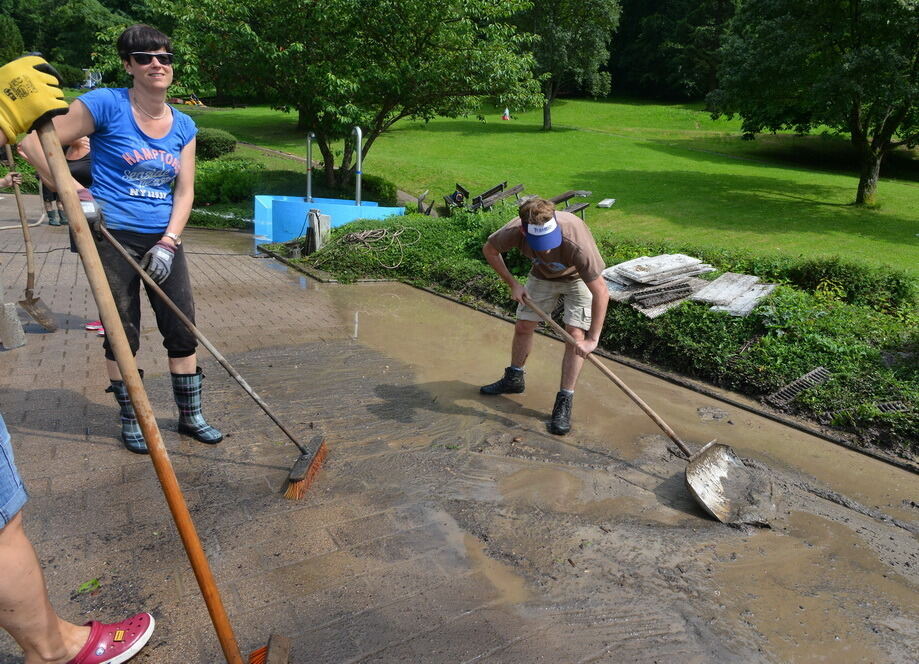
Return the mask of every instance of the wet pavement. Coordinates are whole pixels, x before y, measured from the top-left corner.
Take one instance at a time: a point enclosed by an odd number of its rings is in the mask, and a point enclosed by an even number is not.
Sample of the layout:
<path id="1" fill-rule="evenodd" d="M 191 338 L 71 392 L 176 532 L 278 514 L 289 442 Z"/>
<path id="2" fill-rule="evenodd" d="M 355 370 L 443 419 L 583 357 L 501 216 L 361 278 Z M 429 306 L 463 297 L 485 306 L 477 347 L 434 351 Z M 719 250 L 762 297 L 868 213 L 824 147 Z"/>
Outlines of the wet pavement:
<path id="1" fill-rule="evenodd" d="M 304 501 L 286 501 L 279 494 L 297 454 L 283 435 L 203 348 L 206 414 L 228 437 L 213 448 L 177 434 L 164 350 L 146 306 L 139 363 L 161 429 L 244 653 L 263 645 L 272 631 L 293 638 L 293 662 L 911 662 L 919 648 L 919 480 L 916 475 L 618 364 L 610 366 L 694 448 L 716 438 L 771 474 L 780 499 L 772 528 L 730 528 L 713 521 L 696 505 L 683 484 L 684 462 L 667 451 L 674 445 L 606 377 L 586 365 L 575 397 L 572 435 L 559 438 L 544 429 L 557 387 L 562 344 L 539 336 L 527 369 L 526 393 L 486 399 L 477 387 L 498 378 L 509 358 L 510 324 L 402 284 L 323 285 L 272 260 L 250 256 L 251 240 L 241 234 L 190 230 L 186 235 L 199 328 L 279 415 L 307 440 L 316 429 L 326 433 L 331 456 Z M 69 620 L 112 619 L 141 608 L 154 612 L 159 629 L 137 661 L 184 664 L 220 662 L 219 648 L 148 458 L 131 455 L 117 442 L 118 412 L 106 388 L 100 340 L 81 326 L 97 316 L 76 256 L 67 252 L 66 228 L 34 227 L 39 274 L 36 292 L 56 314 L 62 329 L 50 335 L 25 319 L 26 347 L 0 352 L 0 409 L 12 431 L 18 464 L 33 497 L 25 510 L 26 526 L 43 562 L 54 605 Z M 26 262 L 20 253 L 0 253 L 0 273 L 9 301 L 21 297 Z M 21 234 L 0 230 L 0 252 L 22 252 Z M 17 662 L 15 644 L 0 634 L 0 663 Z M 15 207 L 0 199 L 0 227 L 15 222 Z M 81 585 L 96 579 L 99 589 L 79 593 Z"/>

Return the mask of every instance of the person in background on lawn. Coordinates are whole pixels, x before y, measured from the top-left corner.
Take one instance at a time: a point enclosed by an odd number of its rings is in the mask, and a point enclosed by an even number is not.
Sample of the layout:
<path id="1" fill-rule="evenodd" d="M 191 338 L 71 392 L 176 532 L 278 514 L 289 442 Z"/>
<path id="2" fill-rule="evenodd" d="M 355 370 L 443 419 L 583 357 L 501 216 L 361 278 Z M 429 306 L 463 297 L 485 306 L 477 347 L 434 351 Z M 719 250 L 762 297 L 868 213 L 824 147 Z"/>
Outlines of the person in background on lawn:
<path id="1" fill-rule="evenodd" d="M 79 188 L 78 194 L 85 205 L 98 207 L 109 231 L 157 282 L 170 300 L 194 323 L 195 309 L 185 256 L 180 237 L 186 225 L 194 199 L 195 156 L 197 128 L 191 118 L 164 103 L 174 76 L 170 37 L 147 25 L 133 25 L 121 33 L 116 44 L 124 69 L 134 82 L 130 88 L 99 88 L 86 93 L 72 103 L 67 113 L 54 118 L 54 126 L 62 142 L 70 143 L 89 135 L 92 148 L 92 189 Z M 207 423 L 202 412 L 202 371 L 197 365 L 197 338 L 161 299 L 147 292 L 166 349 L 176 403 L 179 410 L 178 432 L 212 445 L 224 439 L 222 433 Z M 94 233 L 100 257 L 133 353 L 140 348 L 140 277 L 109 243 Z M 129 451 L 146 454 L 147 446 L 107 337 L 104 346 L 111 387 L 121 411 L 121 440 Z M 22 143 L 22 151 L 47 183 L 52 179 L 36 135 L 29 135 Z"/>
<path id="2" fill-rule="evenodd" d="M 114 664 L 127 661 L 147 644 L 155 627 L 155 621 L 149 613 L 140 613 L 119 623 L 105 624 L 95 621 L 79 626 L 59 618 L 50 603 L 38 558 L 23 528 L 22 509 L 29 498 L 15 465 L 11 440 L 4 421 L 0 413 L 0 627 L 8 632 L 23 650 L 26 664 Z M 14 140 L 40 120 L 66 108 L 59 86 L 59 78 L 47 72 L 53 71 L 41 57 L 29 56 L 0 67 L 0 90 L 10 91 L 0 96 L 0 147 Z"/>
<path id="3" fill-rule="evenodd" d="M 535 197 L 521 205 L 519 215 L 489 237 L 483 248 L 484 255 L 489 264 L 508 286 L 512 297 L 518 304 L 511 354 L 511 363 L 500 380 L 480 388 L 481 394 L 492 395 L 524 392 L 524 365 L 533 345 L 533 335 L 541 318 L 523 302 L 526 296 L 545 312 L 552 313 L 560 296 L 564 299 L 564 327 L 577 342 L 576 347 L 566 343 L 560 383 L 548 429 L 552 434 L 563 435 L 569 433 L 574 391 L 585 357 L 597 347 L 605 318 L 609 298 L 608 291 L 601 273 L 605 265 L 591 233 L 584 221 L 572 213 L 556 210 L 553 202 Z M 515 248 L 532 261 L 532 268 L 525 287 L 510 273 L 501 255 Z"/>

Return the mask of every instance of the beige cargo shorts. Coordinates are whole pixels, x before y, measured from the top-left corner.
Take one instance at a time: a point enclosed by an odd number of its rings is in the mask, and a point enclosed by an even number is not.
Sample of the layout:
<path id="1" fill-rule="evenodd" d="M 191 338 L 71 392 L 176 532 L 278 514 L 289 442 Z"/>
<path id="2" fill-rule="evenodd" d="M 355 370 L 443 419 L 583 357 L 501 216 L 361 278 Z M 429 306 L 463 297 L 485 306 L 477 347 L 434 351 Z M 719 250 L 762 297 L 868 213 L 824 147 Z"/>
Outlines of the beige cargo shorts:
<path id="1" fill-rule="evenodd" d="M 592 318 L 591 314 L 592 294 L 583 280 L 578 279 L 571 281 L 549 280 L 540 279 L 531 275 L 526 284 L 530 299 L 542 310 L 551 315 L 557 304 L 559 296 L 564 298 L 564 314 L 563 319 L 565 324 L 584 330 L 589 330 Z M 517 320 L 536 321 L 542 320 L 537 313 L 524 304 L 519 304 L 516 313 Z"/>

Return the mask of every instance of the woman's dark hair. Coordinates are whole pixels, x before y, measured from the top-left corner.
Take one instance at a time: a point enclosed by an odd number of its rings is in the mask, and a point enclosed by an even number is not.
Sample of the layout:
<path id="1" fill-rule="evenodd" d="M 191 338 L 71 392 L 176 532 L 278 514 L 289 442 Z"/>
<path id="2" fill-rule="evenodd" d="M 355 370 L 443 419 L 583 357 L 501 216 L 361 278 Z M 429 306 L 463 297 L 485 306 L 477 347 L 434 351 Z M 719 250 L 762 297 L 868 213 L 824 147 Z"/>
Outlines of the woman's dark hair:
<path id="1" fill-rule="evenodd" d="M 141 52 L 154 51 L 158 49 L 172 50 L 171 40 L 168 36 L 153 27 L 142 24 L 135 24 L 124 30 L 118 38 L 117 47 L 120 58 L 125 62 L 129 61 L 131 52 Z"/>

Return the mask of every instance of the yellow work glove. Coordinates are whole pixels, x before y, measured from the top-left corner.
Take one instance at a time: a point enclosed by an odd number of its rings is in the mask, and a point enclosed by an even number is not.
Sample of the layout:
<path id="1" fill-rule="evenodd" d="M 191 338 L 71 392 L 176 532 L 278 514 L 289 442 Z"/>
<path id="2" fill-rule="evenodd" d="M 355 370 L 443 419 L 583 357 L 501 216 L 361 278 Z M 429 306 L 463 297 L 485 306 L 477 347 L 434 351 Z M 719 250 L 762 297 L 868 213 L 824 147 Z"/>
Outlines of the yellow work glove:
<path id="1" fill-rule="evenodd" d="M 0 68 L 0 126 L 9 143 L 13 143 L 19 135 L 32 129 L 37 122 L 58 114 L 66 113 L 68 108 L 60 88 L 60 78 L 56 71 L 41 57 L 31 55 L 16 59 Z"/>

